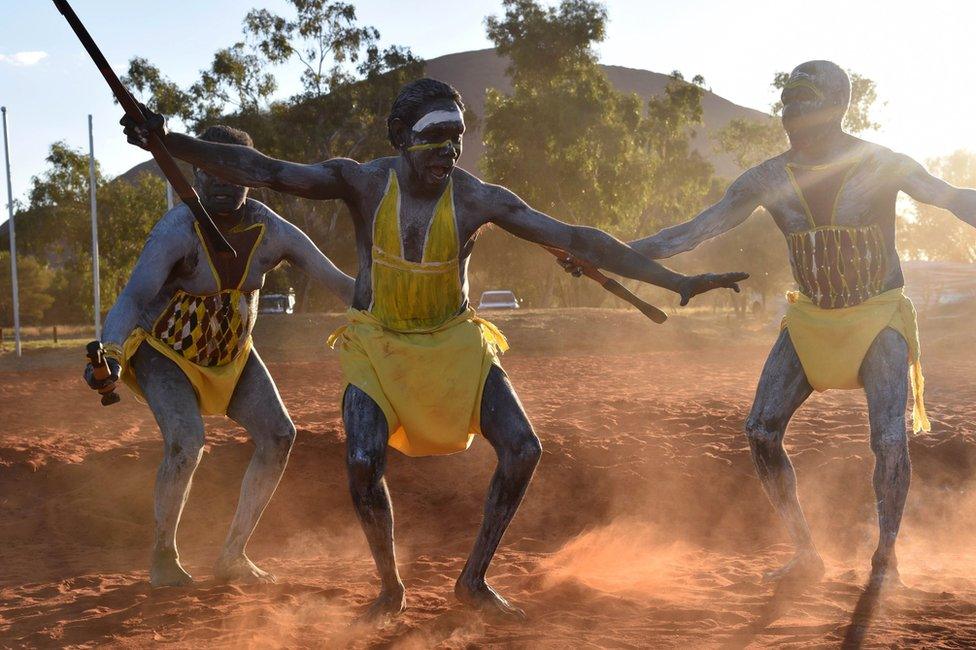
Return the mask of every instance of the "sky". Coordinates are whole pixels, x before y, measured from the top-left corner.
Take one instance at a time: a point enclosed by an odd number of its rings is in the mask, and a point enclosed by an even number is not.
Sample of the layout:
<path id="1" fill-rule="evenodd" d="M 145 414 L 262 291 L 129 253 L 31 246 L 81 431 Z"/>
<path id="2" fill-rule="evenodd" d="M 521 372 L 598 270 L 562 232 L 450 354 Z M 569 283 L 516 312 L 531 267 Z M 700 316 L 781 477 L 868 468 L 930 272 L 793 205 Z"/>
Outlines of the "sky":
<path id="1" fill-rule="evenodd" d="M 607 39 L 597 47 L 602 63 L 666 72 L 681 70 L 687 78 L 700 73 L 714 92 L 738 104 L 766 111 L 777 96 L 769 84 L 774 74 L 809 59 L 829 59 L 876 81 L 880 104 L 873 116 L 883 127 L 869 138 L 923 161 L 962 148 L 976 150 L 976 90 L 972 70 L 972 29 L 976 21 L 976 0 L 821 0 L 805 3 L 764 0 L 606 0 L 609 19 Z M 93 114 L 95 155 L 107 175 L 118 175 L 149 156 L 126 143 L 116 122 L 121 115 L 103 80 L 52 3 L 45 0 L 0 0 L 0 104 L 7 108 L 14 199 L 25 200 L 31 177 L 42 172 L 49 145 L 57 140 L 88 150 L 87 115 Z M 288 15 L 286 0 L 170 0 L 165 3 L 131 3 L 118 0 L 72 0 L 72 5 L 112 65 L 122 73 L 133 55 L 146 57 L 172 79 L 185 86 L 195 81 L 216 50 L 241 39 L 241 19 L 255 6 Z M 360 23 L 378 28 L 382 43 L 406 45 L 423 58 L 492 46 L 485 36 L 484 17 L 503 13 L 501 0 L 426 1 L 412 0 L 364 0 L 355 3 Z M 282 69 L 282 97 L 298 89 L 284 81 L 298 76 Z M 4 209 L 8 200 L 5 183 L 0 185 Z"/>

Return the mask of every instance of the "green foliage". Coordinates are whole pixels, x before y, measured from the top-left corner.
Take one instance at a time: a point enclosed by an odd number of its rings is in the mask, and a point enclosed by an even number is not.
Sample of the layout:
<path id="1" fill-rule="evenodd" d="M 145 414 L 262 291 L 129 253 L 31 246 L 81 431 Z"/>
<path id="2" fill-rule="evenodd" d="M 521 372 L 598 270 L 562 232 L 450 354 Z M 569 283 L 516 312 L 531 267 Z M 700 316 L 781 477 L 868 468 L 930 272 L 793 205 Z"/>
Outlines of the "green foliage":
<path id="1" fill-rule="evenodd" d="M 106 311 L 114 303 L 129 277 L 151 229 L 165 211 L 166 201 L 166 188 L 163 179 L 148 173 L 142 173 L 133 183 L 117 180 L 103 185 L 98 192 L 99 237 L 101 302 Z"/>
<path id="2" fill-rule="evenodd" d="M 781 125 L 772 120 L 766 121 L 758 121 L 742 119 L 733 119 L 722 129 L 715 133 L 716 150 L 730 155 L 740 169 L 747 169 L 781 153 L 788 148 L 788 143 Z"/>
<path id="3" fill-rule="evenodd" d="M 63 142 L 57 142 L 51 145 L 46 161 L 48 166 L 43 173 L 32 178 L 27 208 L 16 220 L 19 247 L 23 252 L 45 260 L 56 261 L 70 258 L 75 251 L 75 244 L 89 234 L 89 156 L 78 150 L 73 149 Z M 96 184 L 105 182 L 96 164 Z"/>
<path id="4" fill-rule="evenodd" d="M 32 179 L 28 204 L 15 214 L 19 264 L 41 264 L 43 281 L 32 288 L 22 282 L 21 291 L 30 290 L 37 294 L 31 317 L 38 321 L 58 323 L 86 322 L 92 319 L 91 223 L 88 155 L 59 141 L 51 146 L 45 171 Z M 102 303 L 106 308 L 112 304 L 128 278 L 150 229 L 165 209 L 165 185 L 160 178 L 145 173 L 133 184 L 123 181 L 109 181 L 101 175 L 96 164 L 96 196 L 98 204 Z"/>
<path id="5" fill-rule="evenodd" d="M 686 82 L 680 72 L 674 71 L 663 95 L 649 100 L 647 115 L 643 121 L 640 136 L 641 148 L 651 156 L 649 166 L 643 171 L 646 175 L 648 199 L 637 229 L 628 234 L 641 236 L 651 230 L 683 221 L 706 205 L 709 198 L 717 196 L 718 189 L 714 178 L 712 165 L 691 148 L 691 141 L 696 127 L 702 124 L 702 97 L 705 91 L 704 80 L 700 75 L 693 78 L 691 83 Z"/>
<path id="6" fill-rule="evenodd" d="M 380 33 L 374 28 L 356 25 L 355 7 L 351 4 L 321 0 L 290 0 L 296 14 L 295 19 L 288 19 L 267 10 L 251 10 L 244 19 L 244 32 L 255 41 L 256 50 L 271 64 L 281 64 L 295 57 L 305 66 L 301 77 L 305 97 L 320 97 L 355 79 L 344 64 L 358 62 L 363 51 L 377 52 L 376 43 Z"/>
<path id="7" fill-rule="evenodd" d="M 51 286 L 54 280 L 54 273 L 31 255 L 26 255 L 18 253 L 17 266 L 18 278 L 20 321 L 22 325 L 31 325 L 40 323 L 46 311 L 51 307 L 55 299 L 51 291 Z M 0 252 L 0 326 L 10 328 L 13 324 L 13 312 L 10 256 L 8 252 Z"/>
<path id="8" fill-rule="evenodd" d="M 132 59 L 126 81 L 147 97 L 147 104 L 168 115 L 178 117 L 198 132 L 217 122 L 247 130 L 260 150 L 279 159 L 311 162 L 337 156 L 366 160 L 391 153 L 386 136 L 386 115 L 401 85 L 421 75 L 424 64 L 406 48 L 395 45 L 382 49 L 378 46 L 379 32 L 373 27 L 358 25 L 354 5 L 322 0 L 288 0 L 290 15 L 285 16 L 263 9 L 249 11 L 243 22 L 244 41 L 218 51 L 210 68 L 201 72 L 201 80 L 182 90 L 142 58 Z M 259 190 L 253 194 L 306 232 L 336 263 L 350 271 L 355 265 L 354 235 L 349 220 L 341 218 L 345 209 L 339 202 L 311 201 Z M 296 269 L 284 267 L 272 273 L 268 281 L 280 287 L 295 287 L 299 309 L 338 308 L 338 302 L 321 287 L 308 287 L 307 278 Z M 271 101 L 275 87 L 273 69 L 296 59 L 301 65 L 301 92 L 286 100 Z"/>
<path id="9" fill-rule="evenodd" d="M 545 84 L 574 70 L 592 70 L 597 63 L 593 44 L 605 40 L 607 15 L 604 5 L 587 0 L 563 0 L 558 7 L 544 7 L 534 0 L 504 0 L 505 15 L 501 17 L 491 16 L 486 19 L 487 34 L 494 44 L 498 54 L 511 60 L 508 73 L 516 86 L 539 82 Z"/>
<path id="10" fill-rule="evenodd" d="M 509 96 L 490 88 L 485 99 L 484 136 L 486 151 L 481 165 L 487 179 L 511 188 L 534 207 L 562 219 L 606 229 L 624 238 L 660 226 L 678 217 L 694 213 L 711 187 L 711 166 L 690 149 L 691 129 L 701 121 L 702 79 L 696 78 L 691 84 L 675 73 L 663 97 L 653 99 L 645 109 L 638 95 L 617 92 L 599 67 L 593 45 L 606 37 L 606 8 L 589 0 L 565 0 L 556 7 L 545 7 L 532 0 L 505 0 L 503 16 L 487 18 L 487 31 L 499 54 L 509 57 L 512 92 Z M 592 303 L 602 299 L 600 292 L 581 282 L 568 282 L 548 257 L 536 256 L 537 263 L 524 263 L 531 255 L 526 247 L 499 242 L 494 235 L 485 238 L 486 250 L 478 253 L 478 263 L 497 285 L 528 287 L 530 303 L 541 304 L 556 302 Z"/>
<path id="11" fill-rule="evenodd" d="M 976 239 L 971 226 L 957 218 L 946 210 L 912 200 L 916 219 L 901 219 L 898 237 L 900 255 L 914 259 L 976 263 Z M 930 172 L 954 185 L 962 187 L 976 187 L 976 151 L 958 150 L 946 156 L 928 160 L 927 165 Z"/>

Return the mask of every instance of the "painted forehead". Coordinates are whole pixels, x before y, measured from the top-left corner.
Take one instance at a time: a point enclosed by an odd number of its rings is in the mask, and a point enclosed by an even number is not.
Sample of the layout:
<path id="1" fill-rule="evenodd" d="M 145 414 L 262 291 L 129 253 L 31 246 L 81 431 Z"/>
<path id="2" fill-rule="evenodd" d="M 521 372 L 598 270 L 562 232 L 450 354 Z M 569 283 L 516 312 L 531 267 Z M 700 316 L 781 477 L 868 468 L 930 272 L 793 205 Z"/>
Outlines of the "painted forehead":
<path id="1" fill-rule="evenodd" d="M 443 104 L 431 105 L 426 112 L 419 117 L 412 127 L 413 131 L 419 133 L 431 127 L 437 126 L 454 125 L 459 125 L 463 130 L 464 124 L 463 116 L 458 106 L 452 102 L 447 104 Z"/>
<path id="2" fill-rule="evenodd" d="M 825 94 L 823 85 L 817 77 L 813 75 L 803 71 L 794 70 L 789 79 L 783 88 L 784 90 L 794 88 L 806 88 L 813 92 L 816 97 L 821 100 L 825 99 Z"/>

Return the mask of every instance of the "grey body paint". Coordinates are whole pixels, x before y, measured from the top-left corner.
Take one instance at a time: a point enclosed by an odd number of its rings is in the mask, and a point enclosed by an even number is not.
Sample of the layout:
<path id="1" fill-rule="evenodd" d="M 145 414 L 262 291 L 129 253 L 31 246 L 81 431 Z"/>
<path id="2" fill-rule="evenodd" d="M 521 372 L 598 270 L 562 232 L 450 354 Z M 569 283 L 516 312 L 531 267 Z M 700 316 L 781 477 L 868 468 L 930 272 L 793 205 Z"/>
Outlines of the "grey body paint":
<path id="1" fill-rule="evenodd" d="M 361 163 L 347 159 L 334 159 L 312 165 L 275 160 L 248 147 L 208 142 L 169 132 L 164 138 L 172 154 L 231 183 L 252 187 L 264 187 L 312 199 L 340 199 L 346 204 L 353 218 L 359 264 L 352 306 L 367 310 L 371 302 L 372 231 L 374 215 L 384 195 L 391 170 L 396 172 L 400 187 L 399 213 L 404 257 L 411 261 L 422 261 L 424 242 L 436 204 L 451 179 L 459 243 L 462 310 L 468 303 L 467 268 L 478 231 L 491 222 L 523 239 L 566 250 L 575 256 L 614 273 L 662 286 L 689 297 L 718 287 L 734 287 L 746 274 L 684 276 L 655 263 L 600 230 L 563 223 L 532 208 L 505 187 L 488 184 L 455 166 L 462 149 L 463 120 L 446 120 L 442 110 L 460 116 L 460 105 L 452 98 L 417 99 L 420 110 L 409 121 L 397 114 L 397 102 L 390 120 L 390 138 L 400 155 Z M 484 578 L 493 555 L 519 505 L 541 454 L 541 448 L 507 376 L 497 366 L 490 371 L 482 396 L 482 429 L 498 455 L 498 465 L 486 499 L 485 517 L 474 548 L 456 586 L 456 595 L 467 605 L 507 617 L 520 618 L 525 615 L 490 587 Z M 383 476 L 388 438 L 386 420 L 376 403 L 358 388 L 349 387 L 344 397 L 343 414 L 347 437 L 347 459 L 351 494 L 381 578 L 381 593 L 368 612 L 373 616 L 394 615 L 404 609 L 404 590 L 396 568 L 392 506 Z M 145 131 L 130 124 L 125 129 L 131 143 L 145 146 Z M 409 83 L 400 94 L 413 92 Z M 411 128 L 422 121 L 425 125 L 417 131 Z"/>
<path id="2" fill-rule="evenodd" d="M 969 224 L 976 226 L 976 190 L 954 187 L 931 175 L 912 159 L 845 133 L 840 126 L 849 102 L 849 83 L 843 70 L 830 62 L 816 61 L 797 66 L 783 94 L 783 122 L 791 141 L 791 149 L 743 173 L 729 188 L 722 200 L 692 219 L 630 245 L 652 258 L 666 258 L 688 250 L 743 223 L 757 207 L 765 206 L 784 235 L 811 229 L 810 221 L 786 171 L 786 163 L 816 165 L 861 158 L 836 201 L 834 224 L 842 226 L 878 225 L 884 238 L 887 257 L 882 290 L 895 289 L 904 283 L 895 243 L 895 201 L 900 190 L 920 201 L 944 207 Z M 796 494 L 796 476 L 782 442 L 790 418 L 812 391 L 787 332 L 782 332 L 767 359 L 745 427 L 756 468 L 768 497 L 783 520 L 798 551 L 785 567 L 766 575 L 770 578 L 808 579 L 821 577 L 824 565 L 815 548 Z M 868 400 L 872 448 L 877 459 L 874 480 L 879 520 L 879 540 L 872 564 L 872 585 L 898 579 L 894 547 L 910 482 L 905 415 L 908 385 L 907 344 L 897 332 L 886 328 L 877 336 L 862 363 L 860 374 Z M 815 270 L 790 257 L 795 277 Z M 814 85 L 819 93 L 803 93 L 806 83 Z"/>
<path id="3" fill-rule="evenodd" d="M 193 476 L 203 451 L 204 428 L 193 387 L 177 365 L 144 343 L 130 362 L 164 438 L 164 456 L 157 475 L 155 495 L 155 535 L 149 580 L 155 586 L 187 584 L 193 580 L 180 564 L 176 541 L 177 529 Z M 246 430 L 256 447 L 243 479 L 237 510 L 214 572 L 222 580 L 273 581 L 275 577 L 254 565 L 245 555 L 245 547 L 282 476 L 296 431 L 273 381 L 256 350 L 252 349 L 226 413 Z M 121 345 L 136 326 L 149 331 L 178 289 L 201 296 L 218 290 L 202 244 L 193 229 L 193 216 L 182 204 L 166 214 L 154 228 L 127 285 L 105 320 L 103 341 Z M 239 214 L 244 225 L 262 223 L 266 228 L 241 287 L 249 306 L 246 331 L 251 332 L 256 317 L 259 292 L 266 273 L 287 259 L 348 301 L 352 298 L 353 279 L 338 270 L 302 232 L 259 202 L 247 199 Z"/>
<path id="4" fill-rule="evenodd" d="M 207 254 L 193 228 L 193 216 L 182 203 L 164 215 L 153 229 L 127 284 L 107 316 L 104 328 L 103 342 L 121 345 L 136 326 L 150 330 L 177 290 L 199 295 L 217 292 L 217 284 L 207 260 Z M 335 267 L 303 232 L 258 201 L 246 199 L 243 225 L 264 223 L 265 233 L 256 251 L 241 289 L 246 295 L 250 316 L 246 325 L 249 335 L 256 319 L 258 297 L 265 275 L 284 260 L 294 264 L 348 302 L 352 299 L 352 279 Z"/>

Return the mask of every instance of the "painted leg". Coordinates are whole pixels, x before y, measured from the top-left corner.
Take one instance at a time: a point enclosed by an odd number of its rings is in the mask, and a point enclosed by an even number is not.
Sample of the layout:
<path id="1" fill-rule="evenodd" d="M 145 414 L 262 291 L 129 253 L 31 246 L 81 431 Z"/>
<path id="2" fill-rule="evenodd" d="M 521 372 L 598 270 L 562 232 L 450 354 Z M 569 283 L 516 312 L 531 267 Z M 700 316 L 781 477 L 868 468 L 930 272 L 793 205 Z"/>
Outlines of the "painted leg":
<path id="1" fill-rule="evenodd" d="M 490 484 L 485 504 L 483 521 L 472 551 L 456 584 L 455 592 L 460 601 L 472 607 L 510 618 L 523 619 L 525 613 L 496 592 L 486 581 L 486 573 L 501 540 L 520 504 L 542 454 L 541 445 L 508 378 L 500 368 L 492 367 L 487 378 L 481 406 L 481 426 L 484 436 L 492 445 L 497 455 L 498 463 Z"/>
<path id="2" fill-rule="evenodd" d="M 164 442 L 164 456 L 158 471 L 155 488 L 155 531 L 150 572 L 151 586 L 182 586 L 192 582 L 192 577 L 180 565 L 176 542 L 176 533 L 196 468 L 202 456 L 204 441 L 204 430 L 194 390 L 178 366 L 145 343 L 130 360 L 137 379 L 162 433 Z"/>
<path id="3" fill-rule="evenodd" d="M 798 500 L 795 471 L 783 444 L 786 429 L 793 414 L 812 392 L 788 333 L 783 330 L 768 357 L 759 380 L 756 397 L 745 427 L 754 463 L 766 494 L 783 521 L 796 548 L 796 554 L 786 565 L 765 575 L 765 580 L 776 581 L 783 579 L 805 581 L 819 580 L 824 571 L 824 564 L 814 546 L 807 522 Z"/>
<path id="4" fill-rule="evenodd" d="M 396 564 L 392 505 L 384 477 L 388 439 L 388 428 L 385 416 L 379 406 L 364 391 L 349 385 L 343 398 L 343 416 L 347 439 L 347 464 L 349 484 L 352 500 L 368 543 L 381 580 L 381 593 L 365 614 L 367 618 L 381 618 L 399 614 L 405 607 L 405 589 L 398 573 Z"/>
<path id="5" fill-rule="evenodd" d="M 215 568 L 217 578 L 226 581 L 275 582 L 274 576 L 256 566 L 245 554 L 245 547 L 275 491 L 284 472 L 295 438 L 295 428 L 282 402 L 276 387 L 258 353 L 252 350 L 228 408 L 228 416 L 246 429 L 255 446 L 254 451 L 242 482 L 238 506 L 222 551 Z"/>
<path id="6" fill-rule="evenodd" d="M 909 488 L 911 477 L 906 416 L 908 386 L 908 348 L 904 338 L 893 329 L 885 329 L 876 338 L 862 363 L 861 376 L 867 397 L 871 434 L 871 446 L 876 458 L 876 462 L 873 480 L 876 496 L 879 525 L 879 542 L 872 560 L 871 586 L 879 587 L 886 583 L 899 583 L 895 545 Z"/>

